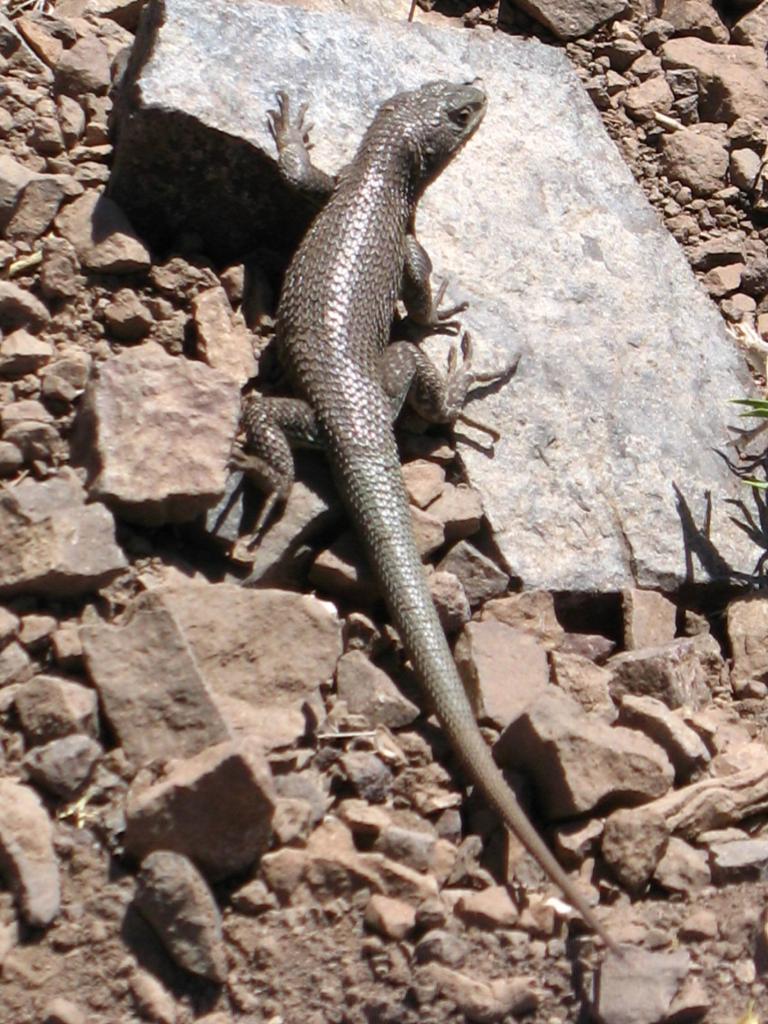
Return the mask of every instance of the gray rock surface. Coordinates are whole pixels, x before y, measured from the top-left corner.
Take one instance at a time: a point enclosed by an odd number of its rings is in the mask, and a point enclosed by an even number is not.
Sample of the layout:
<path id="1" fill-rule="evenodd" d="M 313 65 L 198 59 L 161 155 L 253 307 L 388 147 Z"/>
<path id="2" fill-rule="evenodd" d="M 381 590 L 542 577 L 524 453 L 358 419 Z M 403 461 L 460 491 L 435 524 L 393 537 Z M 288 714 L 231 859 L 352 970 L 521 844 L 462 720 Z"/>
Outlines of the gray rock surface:
<path id="1" fill-rule="evenodd" d="M 730 521 L 724 501 L 741 491 L 713 450 L 723 446 L 732 415 L 726 401 L 749 387 L 739 359 L 712 304 L 701 293 L 681 252 L 660 224 L 610 140 L 563 54 L 535 43 L 392 22 L 352 21 L 347 15 L 319 14 L 247 0 L 202 8 L 191 0 L 166 0 L 156 6 L 164 22 L 148 34 L 152 47 L 138 77 L 133 113 L 124 104 L 111 192 L 139 228 L 170 237 L 191 227 L 218 256 L 229 246 L 248 250 L 299 231 L 281 206 L 265 113 L 278 86 L 312 102 L 316 161 L 334 171 L 350 157 L 375 107 L 390 93 L 438 77 L 466 80 L 481 74 L 491 100 L 485 123 L 462 155 L 427 192 L 416 225 L 439 276 L 451 275 L 453 296 L 471 300 L 465 322 L 474 334 L 480 368 L 503 366 L 517 348 L 524 354 L 516 377 L 472 410 L 503 433 L 493 459 L 468 441 L 460 447 L 472 482 L 480 491 L 502 555 L 525 586 L 588 591 L 640 586 L 671 590 L 687 579 L 723 578 L 755 561 L 748 541 Z M 444 359 L 444 338 L 432 343 Z"/>

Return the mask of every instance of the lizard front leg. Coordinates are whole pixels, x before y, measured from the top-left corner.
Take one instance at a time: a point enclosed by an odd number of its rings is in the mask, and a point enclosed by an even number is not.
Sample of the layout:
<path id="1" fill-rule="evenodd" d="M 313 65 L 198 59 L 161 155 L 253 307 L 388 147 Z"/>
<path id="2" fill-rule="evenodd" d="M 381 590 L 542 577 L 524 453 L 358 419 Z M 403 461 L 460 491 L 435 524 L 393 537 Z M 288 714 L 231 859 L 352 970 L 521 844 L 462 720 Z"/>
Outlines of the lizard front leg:
<path id="1" fill-rule="evenodd" d="M 335 180 L 313 164 L 309 152 L 312 147 L 310 139 L 311 125 L 305 123 L 307 103 L 301 104 L 295 117 L 291 118 L 290 99 L 286 92 L 279 90 L 275 94 L 277 109 L 268 109 L 267 114 L 268 128 L 275 142 L 278 154 L 278 169 L 283 180 L 292 187 L 316 202 L 324 204 L 334 189 Z"/>
<path id="2" fill-rule="evenodd" d="M 447 280 L 443 281 L 434 297 L 431 282 L 432 264 L 428 254 L 411 231 L 405 239 L 405 253 L 400 293 L 410 320 L 419 326 L 435 333 L 457 334 L 461 326 L 455 317 L 466 309 L 468 304 L 464 302 L 441 308 L 441 303 L 447 287 Z"/>

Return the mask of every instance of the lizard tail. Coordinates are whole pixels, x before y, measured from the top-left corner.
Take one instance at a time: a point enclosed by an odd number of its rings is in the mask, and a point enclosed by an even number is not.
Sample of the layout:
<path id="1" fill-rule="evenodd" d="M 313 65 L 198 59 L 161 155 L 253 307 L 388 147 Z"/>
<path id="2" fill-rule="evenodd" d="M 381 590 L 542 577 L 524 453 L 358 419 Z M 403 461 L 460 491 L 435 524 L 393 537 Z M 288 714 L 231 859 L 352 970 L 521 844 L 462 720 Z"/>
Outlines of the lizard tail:
<path id="1" fill-rule="evenodd" d="M 495 762 L 477 724 L 438 617 L 414 539 L 409 507 L 394 441 L 389 446 L 381 442 L 374 457 L 352 459 L 335 468 L 342 479 L 340 489 L 368 553 L 390 613 L 418 679 L 431 700 L 443 728 L 470 777 L 492 807 L 585 920 L 614 953 L 619 948 L 531 824 Z"/>

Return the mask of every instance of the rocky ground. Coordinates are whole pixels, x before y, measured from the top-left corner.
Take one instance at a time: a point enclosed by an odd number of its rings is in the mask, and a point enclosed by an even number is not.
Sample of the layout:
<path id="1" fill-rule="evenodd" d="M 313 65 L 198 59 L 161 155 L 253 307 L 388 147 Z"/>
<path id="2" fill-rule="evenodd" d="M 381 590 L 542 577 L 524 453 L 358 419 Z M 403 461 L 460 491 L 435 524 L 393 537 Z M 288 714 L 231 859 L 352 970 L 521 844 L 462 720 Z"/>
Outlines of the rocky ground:
<path id="1" fill-rule="evenodd" d="M 242 381 L 268 372 L 274 292 L 240 265 L 216 267 L 188 245 L 162 257 L 151 251 L 103 190 L 110 175 L 112 93 L 136 30 L 142 0 L 9 0 L 0 13 L 0 577 L 0 1022 L 6 1024 L 301 1022 L 571 1021 L 756 1023 L 768 1014 L 763 977 L 768 961 L 767 605 L 755 591 L 702 590 L 674 598 L 636 590 L 590 597 L 520 591 L 495 561 L 479 495 L 465 484 L 447 437 L 406 430 L 401 441 L 415 527 L 439 609 L 485 731 L 535 819 L 628 955 L 609 957 L 463 783 L 435 722 L 427 716 L 348 533 L 322 465 L 307 459 L 283 518 L 253 547 L 246 530 L 259 502 L 226 473 Z M 768 135 L 768 3 L 712 6 L 702 0 L 638 3 L 466 4 L 425 2 L 415 18 L 451 19 L 455 30 L 531 33 L 566 49 L 621 152 L 731 327 L 758 383 L 764 382 L 768 310 L 768 236 L 763 163 Z M 754 521 L 755 563 L 762 555 L 762 522 Z"/>

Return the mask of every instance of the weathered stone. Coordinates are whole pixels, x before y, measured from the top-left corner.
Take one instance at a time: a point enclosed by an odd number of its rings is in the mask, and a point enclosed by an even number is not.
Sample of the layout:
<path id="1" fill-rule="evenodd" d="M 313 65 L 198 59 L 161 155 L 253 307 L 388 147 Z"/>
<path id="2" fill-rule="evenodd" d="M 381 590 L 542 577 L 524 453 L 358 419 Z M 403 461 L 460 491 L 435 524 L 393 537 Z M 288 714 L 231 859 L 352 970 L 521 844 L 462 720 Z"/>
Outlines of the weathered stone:
<path id="1" fill-rule="evenodd" d="M 123 516 L 147 523 L 190 520 L 212 504 L 225 488 L 228 461 L 240 409 L 239 389 L 231 377 L 193 361 L 167 355 L 156 343 L 149 342 L 100 364 L 96 379 L 90 384 L 85 397 L 87 416 L 95 435 L 94 472 L 90 485 L 92 494 L 118 508 Z"/>
<path id="2" fill-rule="evenodd" d="M 664 0 L 660 13 L 661 17 L 674 26 L 676 32 L 684 36 L 694 36 L 715 43 L 729 43 L 729 31 L 710 4 L 702 0 Z"/>
<path id="3" fill-rule="evenodd" d="M 95 765 L 103 754 L 103 748 L 93 739 L 81 733 L 56 739 L 41 746 L 35 747 L 25 755 L 22 764 L 32 782 L 56 796 L 70 801 L 90 777 Z"/>
<path id="4" fill-rule="evenodd" d="M 547 591 L 524 591 L 485 602 L 481 614 L 482 619 L 493 618 L 510 626 L 531 633 L 548 649 L 563 640 L 564 630 L 556 616 L 552 594 Z"/>
<path id="5" fill-rule="evenodd" d="M 83 733 L 93 738 L 98 737 L 97 696 L 95 691 L 74 682 L 47 675 L 38 675 L 20 688 L 16 696 L 15 705 L 23 729 L 30 744 L 41 743 L 75 733 Z"/>
<path id="6" fill-rule="evenodd" d="M 467 894 L 458 899 L 454 912 L 466 925 L 483 929 L 509 928 L 515 925 L 519 915 L 517 908 L 513 902 L 505 886 L 492 886 L 481 891 Z"/>
<path id="7" fill-rule="evenodd" d="M 753 683 L 768 683 L 768 604 L 762 594 L 753 594 L 738 598 L 729 603 L 726 615 L 726 622 L 733 660 L 731 672 L 731 680 L 734 691 L 738 693 Z"/>
<path id="8" fill-rule="evenodd" d="M 251 336 L 241 315 L 234 313 L 223 287 L 217 286 L 199 293 L 192 301 L 192 309 L 197 338 L 197 353 L 208 365 L 229 375 L 242 387 L 255 373 L 256 367 Z"/>
<path id="9" fill-rule="evenodd" d="M 738 840 L 709 844 L 709 851 L 713 880 L 717 883 L 725 883 L 763 877 L 768 867 L 768 838 L 745 838 Z"/>
<path id="10" fill-rule="evenodd" d="M 36 338 L 23 329 L 19 329 L 6 335 L 0 342 L 0 376 L 13 377 L 21 377 L 36 370 L 47 362 L 53 354 L 53 346 L 49 343 Z"/>
<path id="11" fill-rule="evenodd" d="M 374 665 L 362 652 L 353 650 L 343 655 L 339 660 L 336 671 L 337 691 L 339 698 L 343 700 L 351 713 L 362 715 L 371 726 L 385 725 L 391 728 L 398 728 L 411 724 L 420 714 L 419 708 L 404 697 L 386 673 Z"/>
<path id="12" fill-rule="evenodd" d="M 661 594 L 648 590 L 635 589 L 625 589 L 622 593 L 622 609 L 624 624 L 624 645 L 627 650 L 661 645 L 674 640 L 676 629 L 676 606 Z"/>
<path id="13" fill-rule="evenodd" d="M 729 160 L 725 139 L 718 140 L 708 135 L 687 128 L 664 134 L 662 141 L 662 169 L 667 176 L 691 188 L 695 195 L 710 196 L 724 186 Z"/>
<path id="14" fill-rule="evenodd" d="M 119 625 L 87 625 L 82 628 L 81 635 L 88 672 L 100 696 L 105 713 L 127 756 L 138 766 L 156 758 L 188 757 L 228 738 L 230 733 L 215 703 L 210 689 L 191 651 L 183 630 L 156 592 L 148 592 L 133 603 L 126 621 Z"/>
<path id="15" fill-rule="evenodd" d="M 60 890 L 58 864 L 53 845 L 53 829 L 49 817 L 37 795 L 27 786 L 5 778 L 0 780 L 0 870 L 14 893 L 22 916 L 27 923 L 35 927 L 47 927 L 57 915 L 60 907 Z"/>
<path id="16" fill-rule="evenodd" d="M 479 718 L 486 718 L 503 729 L 512 721 L 549 686 L 549 671 L 545 649 L 533 638 L 518 630 L 492 619 L 480 622 L 471 622 L 466 625 L 457 641 L 454 652 L 458 668 Z"/>
<path id="17" fill-rule="evenodd" d="M 617 1024 L 649 1024 L 668 1019 L 671 1006 L 682 987 L 691 968 L 691 958 L 687 952 L 653 952 L 638 948 L 624 948 L 621 955 L 608 954 L 599 970 L 599 979 L 595 987 L 596 1000 L 592 1009 L 600 1019 Z"/>
<path id="18" fill-rule="evenodd" d="M 462 268 L 455 293 L 470 300 L 466 323 L 476 336 L 478 369 L 509 363 L 510 322 L 527 347 L 515 382 L 485 397 L 477 417 L 500 428 L 503 437 L 492 460 L 465 440 L 460 445 L 470 484 L 479 489 L 503 559 L 525 585 L 563 590 L 616 590 L 629 585 L 672 590 L 688 577 L 681 513 L 689 536 L 711 524 L 707 547 L 697 546 L 696 580 L 751 566 L 750 542 L 732 522 L 725 499 L 739 496 L 739 485 L 715 453 L 727 433 L 728 412 L 720 396 L 744 393 L 749 384 L 718 314 L 702 296 L 685 260 L 646 202 L 559 52 L 499 35 L 471 39 L 423 25 L 417 34 L 406 26 L 241 2 L 206 13 L 188 0 L 164 0 L 163 17 L 146 23 L 148 59 L 122 113 L 111 192 L 147 234 L 167 244 L 185 230 L 197 233 L 214 258 L 235 258 L 258 243 L 253 225 L 272 243 L 279 237 L 289 249 L 300 232 L 298 204 L 280 191 L 264 113 L 271 90 L 280 85 L 303 95 L 311 82 L 318 164 L 334 172 L 348 160 L 375 107 L 392 92 L 436 76 L 470 80 L 481 73 L 490 93 L 512 97 L 502 105 L 490 104 L 483 127 L 458 160 L 429 189 L 420 210 L 420 233 L 440 272 Z M 250 58 L 239 48 L 257 34 L 269 59 L 250 95 L 234 70 Z M 485 187 L 459 195 L 469 162 L 483 169 Z M 509 268 L 497 253 L 511 253 L 522 289 L 508 289 Z M 703 418 L 680 397 L 691 391 L 714 414 Z M 356 54 L 355 70 L 327 59 L 336 50 Z M 580 360 L 561 358 L 577 328 L 580 336 Z M 615 288 L 622 267 L 632 268 L 633 290 Z M 509 152 L 526 152 L 525 168 L 509 170 Z M 688 471 L 679 496 L 671 484 L 684 462 Z M 238 104 L 217 104 L 216 97 L 238 94 Z M 584 408 L 605 409 L 596 420 L 584 416 Z M 709 369 L 704 383 L 697 369 L 702 359 Z M 541 309 L 552 311 L 542 331 Z M 605 357 L 608 336 L 616 359 Z"/>
<path id="19" fill-rule="evenodd" d="M 415 925 L 416 910 L 404 901 L 395 899 L 379 894 L 373 894 L 365 909 L 365 922 L 370 929 L 396 941 L 401 941 L 412 931 Z"/>
<path id="20" fill-rule="evenodd" d="M 624 104 L 628 114 L 635 120 L 640 122 L 653 121 L 655 113 L 669 113 L 671 109 L 674 98 L 670 87 L 662 75 L 647 79 L 639 84 L 629 88 L 624 96 Z"/>
<path id="21" fill-rule="evenodd" d="M 15 641 L 5 645 L 0 652 L 0 687 L 9 686 L 15 683 L 20 683 L 31 677 L 34 672 L 34 667 L 29 656 L 21 645 Z"/>
<path id="22" fill-rule="evenodd" d="M 452 542 L 474 535 L 480 527 L 483 512 L 481 495 L 475 490 L 463 485 L 446 484 L 440 496 L 429 505 L 428 512 L 444 525 L 445 541 Z"/>
<path id="23" fill-rule="evenodd" d="M 104 319 L 112 335 L 120 341 L 135 342 L 146 336 L 153 322 L 152 314 L 131 289 L 126 288 L 118 291 L 104 310 Z"/>
<path id="24" fill-rule="evenodd" d="M 742 45 L 749 45 L 760 51 L 764 52 L 768 41 L 768 2 L 762 0 L 757 6 L 742 17 L 732 26 L 731 37 L 734 43 Z"/>
<path id="25" fill-rule="evenodd" d="M 524 770 L 534 786 L 539 803 L 549 818 L 554 819 L 581 814 L 607 802 L 640 803 L 665 794 L 672 784 L 673 769 L 663 751 L 654 743 L 634 730 L 609 726 L 602 720 L 586 715 L 575 701 L 554 687 L 549 687 L 505 730 L 493 750 L 501 765 Z"/>
<path id="26" fill-rule="evenodd" d="M 222 935 L 221 919 L 213 894 L 190 860 L 181 854 L 161 850 L 149 854 L 142 862 L 138 876 L 135 905 L 155 930 L 172 959 L 183 969 L 216 982 L 222 982 L 226 979 L 227 965 Z"/>
<path id="27" fill-rule="evenodd" d="M 465 541 L 459 541 L 438 564 L 438 570 L 453 573 L 460 580 L 470 605 L 480 604 L 493 597 L 497 597 L 507 589 L 510 578 L 489 558 L 472 545 Z"/>
<path id="28" fill-rule="evenodd" d="M 11 331 L 20 327 L 34 331 L 48 323 L 50 315 L 45 305 L 29 291 L 9 281 L 2 280 L 0 284 L 0 327 L 5 331 Z"/>
<path id="29" fill-rule="evenodd" d="M 173 996 L 157 977 L 148 971 L 137 967 L 130 974 L 128 981 L 129 988 L 137 1012 L 144 1020 L 149 1021 L 153 1024 L 176 1024 L 177 1018 L 175 1001 Z"/>
<path id="30" fill-rule="evenodd" d="M 515 0 L 514 6 L 522 8 L 533 18 L 551 30 L 559 39 L 568 40 L 591 34 L 598 26 L 622 13 L 627 7 L 625 0 L 575 0 L 571 3 L 560 0 Z M 502 9 L 511 1 L 503 0 Z"/>
<path id="31" fill-rule="evenodd" d="M 471 617 L 471 608 L 462 584 L 454 573 L 440 570 L 430 573 L 428 577 L 428 583 L 435 606 L 443 628 L 448 635 L 456 634 Z"/>
<path id="32" fill-rule="evenodd" d="M 645 816 L 641 828 L 637 827 L 634 809 L 620 809 L 609 816 L 605 824 L 601 845 L 602 856 L 618 880 L 632 893 L 638 893 L 646 884 L 653 874 L 669 840 L 669 830 L 661 817 Z"/>
<path id="33" fill-rule="evenodd" d="M 485 981 L 437 963 L 430 963 L 420 969 L 420 977 L 428 984 L 435 987 L 439 993 L 453 1002 L 468 1021 L 478 1024 L 491 1024 L 502 1021 L 509 1016 L 522 1016 L 532 1012 L 538 1006 L 539 998 L 536 993 L 534 978 L 517 977 Z"/>
<path id="34" fill-rule="evenodd" d="M 711 883 L 711 875 L 705 852 L 695 848 L 678 837 L 670 836 L 663 855 L 657 863 L 653 877 L 655 882 L 667 891 L 687 896 Z"/>
<path id="35" fill-rule="evenodd" d="M 612 672 L 611 689 L 612 696 L 617 699 L 625 694 L 646 695 L 657 697 L 670 707 L 700 707 L 709 700 L 710 693 L 694 639 L 683 638 L 663 646 L 647 648 L 615 655 L 610 661 L 608 666 Z"/>
<path id="36" fill-rule="evenodd" d="M 100 39 L 93 33 L 80 38 L 73 46 L 63 52 L 55 67 L 55 86 L 57 91 L 72 97 L 90 93 L 100 94 L 106 92 L 111 82 L 108 53 Z"/>
<path id="37" fill-rule="evenodd" d="M 621 724 L 639 729 L 656 742 L 667 754 L 675 769 L 676 784 L 681 785 L 689 781 L 692 776 L 701 772 L 711 761 L 709 752 L 701 738 L 683 721 L 682 717 L 671 710 L 663 702 L 652 697 L 626 694 L 621 699 L 619 718 Z"/>
<path id="38" fill-rule="evenodd" d="M 609 684 L 612 675 L 608 670 L 597 665 L 590 659 L 580 654 L 560 650 L 551 652 L 550 659 L 553 681 L 566 693 L 576 700 L 587 713 L 597 713 L 610 724 L 616 719 L 618 712 L 611 698 Z"/>
<path id="39" fill-rule="evenodd" d="M 722 121 L 730 124 L 740 117 L 760 116 L 768 101 L 768 74 L 763 55 L 749 47 L 716 44 L 689 37 L 669 40 L 659 49 L 664 69 L 693 69 L 697 75 L 699 100 L 699 113 L 703 120 Z"/>
<path id="40" fill-rule="evenodd" d="M 420 459 L 404 463 L 402 468 L 404 480 L 408 494 L 410 503 L 424 509 L 440 495 L 444 487 L 446 478 L 445 469 L 437 463 Z"/>
<path id="41" fill-rule="evenodd" d="M 140 241 L 122 210 L 111 198 L 90 189 L 79 198 L 64 207 L 56 218 L 55 225 L 60 234 L 73 246 L 82 265 L 91 270 L 103 273 L 124 274 L 145 271 L 150 267 L 150 255 L 144 244 Z"/>
<path id="42" fill-rule="evenodd" d="M 109 581 L 128 564 L 115 541 L 113 517 L 101 504 L 85 504 L 86 496 L 75 477 L 62 472 L 59 476 L 43 482 L 27 479 L 12 489 L 0 490 L 0 594 L 31 593 L 74 595 L 94 591 Z"/>
<path id="43" fill-rule="evenodd" d="M 731 183 L 743 191 L 749 193 L 756 184 L 762 165 L 762 157 L 753 149 L 745 147 L 731 152 L 729 166 L 729 178 Z"/>
<path id="44" fill-rule="evenodd" d="M 331 679 L 342 650 L 340 622 L 334 608 L 312 596 L 277 590 L 246 590 L 235 585 L 188 582 L 156 588 L 152 596 L 171 616 L 199 671 L 214 694 L 222 714 L 229 723 L 232 700 L 243 703 L 253 712 L 242 730 L 259 739 L 265 750 L 293 743 L 297 721 L 300 735 L 305 731 L 304 703 L 315 695 L 319 685 Z"/>
<path id="45" fill-rule="evenodd" d="M 374 845 L 374 850 L 399 863 L 418 871 L 428 872 L 432 866 L 437 840 L 435 833 L 388 824 L 379 832 Z"/>
<path id="46" fill-rule="evenodd" d="M 142 858 L 153 851 L 170 850 L 187 856 L 214 880 L 245 870 L 266 850 L 271 832 L 271 819 L 275 802 L 274 788 L 269 767 L 258 746 L 247 741 L 214 745 L 192 758 L 177 761 L 161 780 L 145 789 L 130 792 L 126 807 L 125 847 L 132 855 Z"/>

